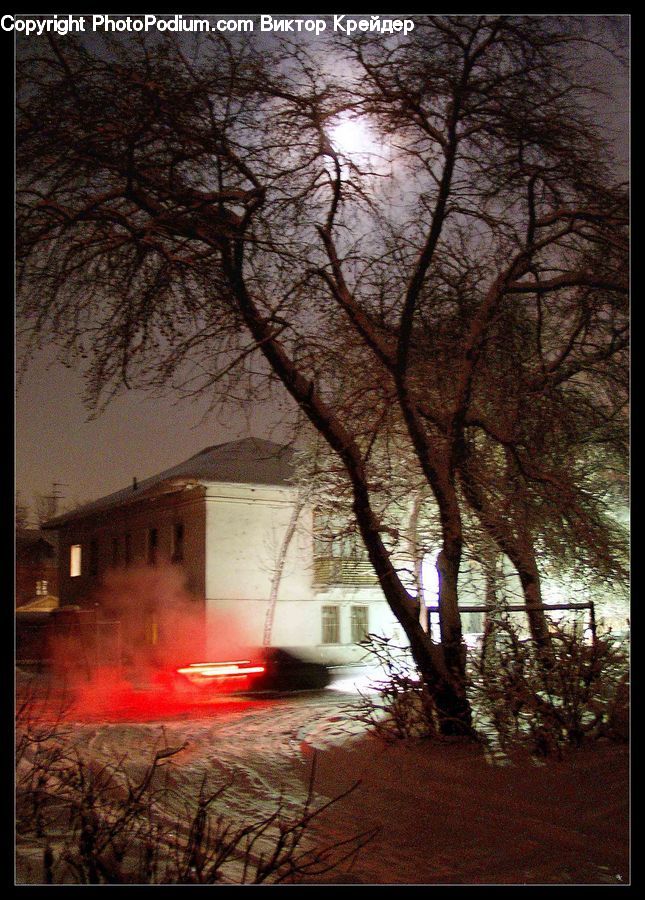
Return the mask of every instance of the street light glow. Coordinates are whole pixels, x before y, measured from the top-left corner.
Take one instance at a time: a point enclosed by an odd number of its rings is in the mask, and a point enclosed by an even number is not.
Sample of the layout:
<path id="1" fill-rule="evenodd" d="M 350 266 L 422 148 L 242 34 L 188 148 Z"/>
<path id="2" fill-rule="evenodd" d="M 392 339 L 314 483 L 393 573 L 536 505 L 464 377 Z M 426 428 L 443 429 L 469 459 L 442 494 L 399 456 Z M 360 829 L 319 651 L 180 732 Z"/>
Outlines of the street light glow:
<path id="1" fill-rule="evenodd" d="M 365 119 L 356 116 L 352 117 L 346 114 L 341 114 L 335 120 L 329 131 L 330 142 L 336 151 L 346 156 L 352 156 L 376 154 L 380 149 L 373 133 Z"/>

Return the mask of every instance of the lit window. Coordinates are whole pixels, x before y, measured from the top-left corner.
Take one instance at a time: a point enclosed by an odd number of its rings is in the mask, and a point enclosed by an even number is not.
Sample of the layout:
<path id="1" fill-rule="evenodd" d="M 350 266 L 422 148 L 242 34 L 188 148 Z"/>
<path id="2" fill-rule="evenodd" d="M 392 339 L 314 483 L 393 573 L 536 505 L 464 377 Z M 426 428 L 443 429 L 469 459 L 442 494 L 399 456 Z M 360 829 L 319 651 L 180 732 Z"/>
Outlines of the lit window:
<path id="1" fill-rule="evenodd" d="M 338 606 L 322 606 L 322 644 L 336 644 L 340 643 L 340 610 Z"/>
<path id="2" fill-rule="evenodd" d="M 38 580 L 36 583 L 36 592 L 37 596 L 48 596 L 48 582 L 45 580 Z"/>
<path id="3" fill-rule="evenodd" d="M 366 606 L 351 606 L 351 629 L 352 643 L 359 643 L 367 638 L 369 631 L 369 608 Z"/>
<path id="4" fill-rule="evenodd" d="M 159 635 L 158 632 L 158 624 L 156 614 L 154 610 L 147 610 L 145 614 L 145 625 L 146 643 L 151 646 L 155 646 L 158 642 Z"/>
<path id="5" fill-rule="evenodd" d="M 431 553 L 424 556 L 422 562 L 422 572 L 423 596 L 427 612 L 427 628 L 435 642 L 441 643 L 439 613 L 439 591 L 440 585 L 437 567 L 438 550 Z"/>
<path id="6" fill-rule="evenodd" d="M 77 577 L 81 575 L 81 559 L 82 555 L 80 543 L 75 545 L 71 545 L 70 550 L 70 577 Z"/>
<path id="7" fill-rule="evenodd" d="M 423 594 L 426 606 L 434 609 L 438 608 L 439 582 L 439 577 L 436 565 L 438 555 L 438 551 L 434 551 L 433 553 L 424 555 L 422 562 L 422 572 Z"/>

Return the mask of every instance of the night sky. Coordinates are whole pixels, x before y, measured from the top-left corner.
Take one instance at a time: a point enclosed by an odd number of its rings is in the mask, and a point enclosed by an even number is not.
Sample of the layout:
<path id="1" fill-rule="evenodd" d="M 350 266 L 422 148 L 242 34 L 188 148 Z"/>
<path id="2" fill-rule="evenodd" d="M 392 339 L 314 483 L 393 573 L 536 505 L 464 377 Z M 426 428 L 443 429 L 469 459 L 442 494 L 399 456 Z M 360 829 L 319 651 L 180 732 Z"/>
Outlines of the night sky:
<path id="1" fill-rule="evenodd" d="M 34 494 L 51 494 L 52 482 L 61 482 L 62 508 L 67 504 L 90 500 L 126 486 L 134 475 L 140 480 L 177 463 L 209 445 L 248 436 L 285 440 L 289 434 L 280 425 L 281 414 L 277 404 L 258 406 L 246 412 L 204 415 L 207 401 L 177 401 L 170 397 L 154 398 L 134 389 L 117 398 L 97 419 L 91 419 L 82 401 L 83 383 L 80 372 L 67 369 L 55 361 L 54 352 L 46 349 L 35 357 L 16 393 L 15 458 L 16 486 L 23 504 L 32 504 Z M 619 166 L 627 171 L 629 128 L 629 74 L 603 57 L 601 67 L 590 66 L 590 75 L 600 73 L 609 95 L 605 104 L 598 105 L 598 115 L 611 131 Z M 623 17 L 618 27 L 625 29 L 629 23 L 628 17 Z"/>
<path id="2" fill-rule="evenodd" d="M 278 404 L 257 406 L 236 415 L 211 413 L 204 418 L 206 400 L 195 402 L 168 397 L 154 398 L 141 391 L 131 390 L 115 400 L 94 420 L 82 402 L 83 382 L 80 374 L 57 363 L 52 351 L 44 351 L 35 358 L 17 392 L 16 415 L 16 484 L 22 504 L 33 503 L 33 493 L 50 495 L 53 481 L 64 483 L 58 492 L 63 496 L 62 505 L 90 500 L 126 486 L 134 476 L 141 480 L 183 460 L 209 445 L 249 436 L 279 440 L 288 438 L 280 424 L 281 415 Z"/>

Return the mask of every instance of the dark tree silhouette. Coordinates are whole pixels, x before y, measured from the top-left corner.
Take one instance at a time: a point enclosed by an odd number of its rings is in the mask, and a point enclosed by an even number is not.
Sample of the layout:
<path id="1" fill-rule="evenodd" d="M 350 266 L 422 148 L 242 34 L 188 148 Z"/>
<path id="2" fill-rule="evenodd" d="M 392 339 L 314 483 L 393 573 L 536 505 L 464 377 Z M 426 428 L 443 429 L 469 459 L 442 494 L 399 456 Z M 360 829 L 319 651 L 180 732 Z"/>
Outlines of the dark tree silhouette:
<path id="1" fill-rule="evenodd" d="M 476 485 L 487 472 L 477 441 L 491 446 L 487 459 L 503 459 L 504 476 L 494 482 L 513 510 L 493 537 L 508 544 L 529 583 L 534 574 L 529 525 L 512 502 L 526 481 L 549 483 L 548 458 L 530 450 L 541 428 L 565 402 L 601 407 L 611 366 L 626 349 L 626 193 L 616 182 L 578 70 L 587 42 L 576 21 L 563 18 L 422 16 L 407 37 L 364 34 L 332 45 L 284 43 L 260 54 L 255 43 L 212 35 L 197 46 L 168 40 L 113 42 L 97 53 L 70 38 L 23 47 L 18 66 L 18 248 L 21 315 L 33 342 L 53 338 L 70 364 L 87 359 L 89 401 L 100 403 L 125 384 L 183 384 L 186 389 L 249 395 L 263 377 L 277 379 L 338 457 L 352 486 L 353 514 L 385 596 L 409 639 L 416 663 L 436 699 L 446 733 L 470 731 L 457 586 L 463 539 L 461 477 L 485 524 L 491 505 Z M 419 623 L 418 602 L 407 590 L 392 561 L 375 505 L 370 431 L 348 402 L 338 403 L 338 385 L 350 386 L 357 366 L 373 384 L 373 426 L 391 403 L 404 426 L 408 451 L 432 493 L 440 524 L 440 644 L 434 644 Z M 333 144 L 338 117 L 367 123 L 383 150 L 355 155 Z"/>

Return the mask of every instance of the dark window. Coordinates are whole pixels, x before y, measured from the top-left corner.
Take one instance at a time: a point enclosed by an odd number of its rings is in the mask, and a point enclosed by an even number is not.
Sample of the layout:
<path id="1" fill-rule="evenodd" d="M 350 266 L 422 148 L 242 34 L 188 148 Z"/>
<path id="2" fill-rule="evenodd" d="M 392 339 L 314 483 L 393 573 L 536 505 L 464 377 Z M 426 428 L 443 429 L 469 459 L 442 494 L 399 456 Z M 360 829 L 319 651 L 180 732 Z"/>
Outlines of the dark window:
<path id="1" fill-rule="evenodd" d="M 340 610 L 338 606 L 322 606 L 322 644 L 336 644 L 340 643 Z"/>
<path id="2" fill-rule="evenodd" d="M 90 557 L 89 562 L 89 574 L 92 576 L 97 576 L 99 568 L 99 547 L 97 539 L 91 539 L 89 547 L 89 553 Z"/>
<path id="3" fill-rule="evenodd" d="M 157 528 L 150 528 L 148 532 L 147 558 L 148 564 L 155 565 L 157 561 L 158 541 L 158 532 Z"/>
<path id="4" fill-rule="evenodd" d="M 359 643 L 367 638 L 369 631 L 369 608 L 366 606 L 351 606 L 351 627 L 352 643 Z"/>
<path id="5" fill-rule="evenodd" d="M 117 567 L 120 562 L 120 543 L 118 537 L 113 537 L 112 542 L 112 566 Z"/>
<path id="6" fill-rule="evenodd" d="M 171 561 L 174 563 L 179 563 L 183 561 L 184 557 L 184 527 L 183 523 L 176 523 L 173 527 L 173 537 Z"/>
<path id="7" fill-rule="evenodd" d="M 132 537 L 130 533 L 126 533 L 124 543 L 124 561 L 126 566 L 130 565 L 132 561 Z"/>

